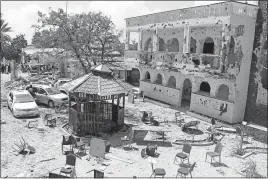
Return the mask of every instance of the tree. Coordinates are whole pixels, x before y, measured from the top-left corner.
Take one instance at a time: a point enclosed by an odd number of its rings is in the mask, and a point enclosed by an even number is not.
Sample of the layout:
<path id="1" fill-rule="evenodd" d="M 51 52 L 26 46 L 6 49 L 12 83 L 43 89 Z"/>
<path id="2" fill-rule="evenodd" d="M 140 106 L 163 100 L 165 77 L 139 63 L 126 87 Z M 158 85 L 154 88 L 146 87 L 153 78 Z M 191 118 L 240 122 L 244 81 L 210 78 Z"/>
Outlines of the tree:
<path id="1" fill-rule="evenodd" d="M 34 36 L 33 41 L 34 44 L 40 47 L 47 48 L 47 47 L 54 48 L 60 48 L 66 51 L 71 51 L 74 57 L 80 61 L 81 65 L 86 73 L 91 67 L 91 62 L 95 62 L 93 63 L 96 64 L 96 57 L 100 56 L 102 60 L 110 53 L 119 49 L 121 45 L 119 38 L 122 34 L 121 30 L 117 32 L 113 23 L 110 18 L 104 15 L 100 12 L 94 12 L 84 13 L 80 14 L 68 15 L 68 19 L 66 13 L 62 9 L 58 9 L 58 11 L 50 10 L 48 15 L 38 12 L 38 24 L 33 26 L 37 31 Z"/>
<path id="2" fill-rule="evenodd" d="M 0 26 L 1 30 L 0 28 L 1 34 L 0 33 L 1 37 L 1 42 L 0 46 L 1 52 L 0 51 L 1 58 L 2 60 L 3 55 L 2 51 L 4 46 L 8 44 L 9 43 L 11 39 L 9 35 L 6 33 L 11 32 L 11 27 L 8 26 L 10 25 L 6 22 L 4 21 L 6 20 L 2 19 L 2 15 L 3 16 L 1 12 L 0 17 Z"/>
<path id="3" fill-rule="evenodd" d="M 3 47 L 2 51 L 5 58 L 9 60 L 16 60 L 17 64 L 18 62 L 19 64 L 22 51 L 22 48 L 25 48 L 27 45 L 27 40 L 25 40 L 25 35 L 19 34 L 21 35 L 17 35 L 14 39 L 12 39 L 10 43 L 4 46 Z"/>

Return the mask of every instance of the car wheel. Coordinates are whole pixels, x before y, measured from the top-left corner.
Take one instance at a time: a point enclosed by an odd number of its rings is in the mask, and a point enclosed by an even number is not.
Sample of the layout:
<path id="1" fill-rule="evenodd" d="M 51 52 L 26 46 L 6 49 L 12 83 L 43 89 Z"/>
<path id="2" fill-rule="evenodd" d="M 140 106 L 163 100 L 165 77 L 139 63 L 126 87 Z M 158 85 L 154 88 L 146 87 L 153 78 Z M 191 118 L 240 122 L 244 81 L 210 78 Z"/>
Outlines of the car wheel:
<path id="1" fill-rule="evenodd" d="M 54 108 L 54 102 L 50 100 L 48 103 L 48 105 L 50 108 Z"/>

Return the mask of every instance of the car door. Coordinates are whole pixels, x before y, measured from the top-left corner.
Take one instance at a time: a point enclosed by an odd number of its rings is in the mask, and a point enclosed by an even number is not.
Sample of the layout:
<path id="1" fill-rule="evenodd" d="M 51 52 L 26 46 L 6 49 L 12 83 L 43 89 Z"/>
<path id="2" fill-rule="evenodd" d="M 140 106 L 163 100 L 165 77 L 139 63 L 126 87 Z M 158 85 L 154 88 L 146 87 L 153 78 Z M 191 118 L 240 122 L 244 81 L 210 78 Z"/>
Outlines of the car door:
<path id="1" fill-rule="evenodd" d="M 44 89 L 40 88 L 39 88 L 38 92 L 40 103 L 47 104 L 48 104 L 47 95 L 47 93 Z"/>

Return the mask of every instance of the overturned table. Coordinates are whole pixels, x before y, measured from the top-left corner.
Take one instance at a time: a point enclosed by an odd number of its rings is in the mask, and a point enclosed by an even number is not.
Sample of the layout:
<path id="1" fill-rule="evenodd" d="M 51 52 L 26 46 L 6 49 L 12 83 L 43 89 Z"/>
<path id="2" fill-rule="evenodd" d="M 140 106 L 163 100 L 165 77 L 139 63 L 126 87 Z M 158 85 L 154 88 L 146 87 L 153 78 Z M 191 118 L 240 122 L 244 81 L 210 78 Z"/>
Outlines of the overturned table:
<path id="1" fill-rule="evenodd" d="M 172 131 L 167 127 L 165 126 L 154 126 L 142 125 L 138 125 L 140 126 L 135 126 L 131 129 L 134 130 L 140 130 L 154 132 L 158 132 L 162 134 L 163 145 L 164 147 L 165 139 L 165 133 L 170 132 Z"/>

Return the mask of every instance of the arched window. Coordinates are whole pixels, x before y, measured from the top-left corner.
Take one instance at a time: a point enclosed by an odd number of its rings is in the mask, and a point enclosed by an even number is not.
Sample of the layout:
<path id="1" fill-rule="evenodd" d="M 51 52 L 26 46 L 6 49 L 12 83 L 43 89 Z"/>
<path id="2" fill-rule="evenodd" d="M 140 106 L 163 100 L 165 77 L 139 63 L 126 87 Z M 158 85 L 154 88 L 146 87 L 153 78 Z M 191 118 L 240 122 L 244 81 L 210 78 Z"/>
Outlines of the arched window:
<path id="1" fill-rule="evenodd" d="M 191 36 L 190 47 L 190 53 L 196 53 L 196 46 L 197 48 L 196 44 L 196 40 L 192 37 Z"/>
<path id="2" fill-rule="evenodd" d="M 179 52 L 179 43 L 177 39 L 178 38 L 172 38 L 171 41 L 168 51 L 169 52 Z"/>
<path id="3" fill-rule="evenodd" d="M 207 38 L 206 39 L 204 43 L 203 50 L 204 55 L 205 54 L 214 54 L 214 42 L 212 38 L 211 37 L 209 37 Z"/>
<path id="4" fill-rule="evenodd" d="M 209 84 L 210 83 L 204 82 L 203 81 L 200 85 L 200 90 L 201 92 L 210 93 L 211 88 Z"/>
<path id="5" fill-rule="evenodd" d="M 162 86 L 162 75 L 161 74 L 157 74 L 157 78 L 155 82 L 157 84 L 161 84 Z"/>
<path id="6" fill-rule="evenodd" d="M 148 38 L 145 44 L 144 49 L 146 51 L 152 51 L 152 40 L 150 36 L 149 40 Z"/>
<path id="7" fill-rule="evenodd" d="M 165 51 L 166 50 L 166 46 L 164 40 L 161 38 L 159 38 L 159 51 Z"/>
<path id="8" fill-rule="evenodd" d="M 147 71 L 145 74 L 145 81 L 150 81 L 151 80 L 150 73 Z"/>
<path id="9" fill-rule="evenodd" d="M 219 98 L 228 100 L 229 98 L 229 90 L 228 86 L 223 84 L 224 85 L 221 85 L 218 91 L 217 97 Z"/>
<path id="10" fill-rule="evenodd" d="M 170 77 L 168 81 L 168 85 L 167 86 L 169 87 L 176 88 L 176 78 L 174 76 L 170 76 Z"/>

